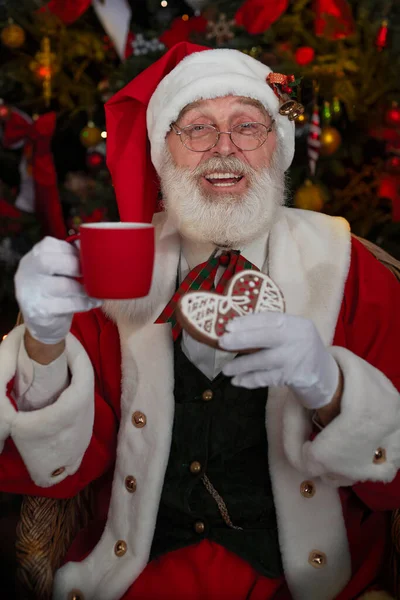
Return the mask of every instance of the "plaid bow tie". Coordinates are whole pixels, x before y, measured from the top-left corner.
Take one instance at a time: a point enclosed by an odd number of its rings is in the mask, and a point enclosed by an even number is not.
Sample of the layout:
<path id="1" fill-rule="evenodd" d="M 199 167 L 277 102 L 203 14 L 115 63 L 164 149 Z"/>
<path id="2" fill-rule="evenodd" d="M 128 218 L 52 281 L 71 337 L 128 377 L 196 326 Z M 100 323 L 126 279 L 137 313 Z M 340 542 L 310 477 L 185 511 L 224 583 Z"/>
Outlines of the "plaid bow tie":
<path id="1" fill-rule="evenodd" d="M 165 323 L 170 322 L 172 326 L 173 339 L 176 340 L 181 332 L 181 327 L 176 318 L 176 308 L 179 300 L 186 292 L 201 290 L 206 291 L 215 290 L 216 293 L 222 294 L 227 283 L 234 274 L 243 270 L 250 269 L 260 271 L 257 267 L 243 257 L 239 251 L 222 252 L 219 256 L 215 256 L 215 252 L 206 262 L 200 264 L 190 271 L 179 287 L 158 318 L 154 323 Z M 217 271 L 220 266 L 227 266 L 218 284 L 214 288 L 214 283 Z"/>

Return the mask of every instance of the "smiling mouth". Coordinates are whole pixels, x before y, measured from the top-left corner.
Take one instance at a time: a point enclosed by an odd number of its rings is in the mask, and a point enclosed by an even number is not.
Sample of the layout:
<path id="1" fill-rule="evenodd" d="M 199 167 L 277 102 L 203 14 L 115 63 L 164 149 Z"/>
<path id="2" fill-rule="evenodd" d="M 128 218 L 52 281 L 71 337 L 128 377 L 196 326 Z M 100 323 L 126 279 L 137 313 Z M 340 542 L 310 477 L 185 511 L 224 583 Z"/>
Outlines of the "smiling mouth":
<path id="1" fill-rule="evenodd" d="M 236 175 L 233 173 L 212 173 L 204 176 L 207 181 L 211 184 L 216 187 L 231 187 L 237 184 L 243 179 L 243 175 Z"/>

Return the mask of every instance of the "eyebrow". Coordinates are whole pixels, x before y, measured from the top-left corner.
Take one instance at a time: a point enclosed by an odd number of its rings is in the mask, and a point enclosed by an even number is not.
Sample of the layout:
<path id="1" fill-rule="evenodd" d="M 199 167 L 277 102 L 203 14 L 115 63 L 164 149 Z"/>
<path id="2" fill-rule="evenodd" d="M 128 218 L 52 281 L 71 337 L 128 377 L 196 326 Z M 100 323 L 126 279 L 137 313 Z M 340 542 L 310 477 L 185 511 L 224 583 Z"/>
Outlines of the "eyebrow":
<path id="1" fill-rule="evenodd" d="M 271 116 L 263 105 L 260 101 L 255 99 L 244 97 L 237 97 L 238 103 L 243 106 L 250 106 L 258 109 L 266 116 Z M 181 119 L 190 111 L 195 109 L 199 107 L 204 100 L 205 99 L 201 99 L 193 102 L 185 106 L 180 112 L 176 120 L 177 123 Z"/>

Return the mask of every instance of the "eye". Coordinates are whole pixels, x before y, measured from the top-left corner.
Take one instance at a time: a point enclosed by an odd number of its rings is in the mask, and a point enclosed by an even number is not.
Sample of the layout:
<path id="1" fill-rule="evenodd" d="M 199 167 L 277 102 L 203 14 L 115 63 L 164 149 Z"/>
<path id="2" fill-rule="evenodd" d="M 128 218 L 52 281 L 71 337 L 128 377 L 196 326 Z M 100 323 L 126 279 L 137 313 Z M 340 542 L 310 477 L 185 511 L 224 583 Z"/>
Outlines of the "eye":
<path id="1" fill-rule="evenodd" d="M 260 135 L 265 132 L 266 127 L 262 124 L 257 122 L 246 122 L 238 125 L 234 127 L 234 131 L 240 134 L 245 135 L 250 135 L 255 136 Z"/>
<path id="2" fill-rule="evenodd" d="M 184 128 L 184 130 L 183 130 L 191 139 L 203 137 L 210 134 L 210 133 L 215 131 L 215 130 L 212 126 L 205 124 L 193 124 Z"/>

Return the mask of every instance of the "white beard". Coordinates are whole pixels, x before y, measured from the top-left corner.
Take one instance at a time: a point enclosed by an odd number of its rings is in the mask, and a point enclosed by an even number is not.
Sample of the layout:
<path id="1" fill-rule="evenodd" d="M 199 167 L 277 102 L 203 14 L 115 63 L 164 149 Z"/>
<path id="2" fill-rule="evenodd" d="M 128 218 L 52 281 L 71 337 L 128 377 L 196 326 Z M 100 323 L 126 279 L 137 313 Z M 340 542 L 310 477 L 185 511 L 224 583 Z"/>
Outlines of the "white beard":
<path id="1" fill-rule="evenodd" d="M 285 175 L 278 167 L 278 154 L 274 155 L 271 165 L 261 171 L 256 171 L 235 157 L 212 157 L 193 171 L 176 166 L 167 147 L 161 173 L 161 185 L 164 207 L 172 221 L 182 236 L 197 242 L 211 242 L 216 246 L 227 248 L 241 248 L 270 230 L 279 207 L 285 203 Z M 249 188 L 241 198 L 235 192 L 223 194 L 206 193 L 201 188 L 200 175 L 211 171 L 232 172 L 243 172 L 249 180 Z"/>

